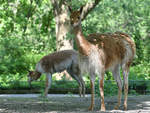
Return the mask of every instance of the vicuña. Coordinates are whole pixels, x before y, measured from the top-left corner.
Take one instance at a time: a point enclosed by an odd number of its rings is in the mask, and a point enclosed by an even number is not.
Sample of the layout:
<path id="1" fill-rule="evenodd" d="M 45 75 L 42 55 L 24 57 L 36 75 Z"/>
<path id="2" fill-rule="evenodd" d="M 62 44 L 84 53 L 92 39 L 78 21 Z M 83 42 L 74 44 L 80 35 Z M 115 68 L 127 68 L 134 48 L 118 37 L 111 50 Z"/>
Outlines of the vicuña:
<path id="1" fill-rule="evenodd" d="M 115 80 L 116 80 L 118 87 L 118 102 L 114 109 L 118 109 L 118 106 L 119 108 L 121 102 L 122 88 L 123 87 L 122 82 L 120 75 L 120 68 L 122 68 L 122 70 L 124 78 L 124 107 L 125 111 L 127 108 L 127 104 L 128 86 L 128 78 L 129 68 L 135 55 L 135 44 L 127 34 L 119 32 L 104 34 L 90 34 L 86 39 L 84 35 L 82 32 L 81 21 L 81 17 L 83 12 L 82 7 L 81 7 L 79 11 L 74 11 L 73 12 L 71 8 L 69 8 L 71 13 L 70 17 L 72 28 L 73 26 L 73 33 L 75 34 L 76 38 L 75 38 L 78 48 L 80 61 L 80 65 L 81 71 L 86 72 L 88 72 L 90 76 L 91 88 L 91 104 L 89 108 L 89 110 L 93 110 L 94 106 L 95 80 L 96 74 L 99 78 L 99 85 L 101 100 L 101 111 L 105 111 L 104 96 L 104 90 L 103 86 L 104 82 L 104 77 L 105 71 L 110 70 L 113 74 Z"/>
<path id="2" fill-rule="evenodd" d="M 84 97 L 85 95 L 85 84 L 83 80 L 81 74 L 80 76 L 80 71 L 78 63 L 78 53 L 74 50 L 62 50 L 64 51 L 55 52 L 51 54 L 44 56 L 36 65 L 35 71 L 29 71 L 28 78 L 29 83 L 31 84 L 31 81 L 36 80 L 40 77 L 42 73 L 46 74 L 46 81 L 45 96 L 47 96 L 49 88 L 50 88 L 52 79 L 52 74 L 57 72 L 61 72 L 65 70 L 70 74 L 72 78 L 73 78 L 78 82 L 79 86 L 79 91 L 80 97 L 82 93 Z"/>

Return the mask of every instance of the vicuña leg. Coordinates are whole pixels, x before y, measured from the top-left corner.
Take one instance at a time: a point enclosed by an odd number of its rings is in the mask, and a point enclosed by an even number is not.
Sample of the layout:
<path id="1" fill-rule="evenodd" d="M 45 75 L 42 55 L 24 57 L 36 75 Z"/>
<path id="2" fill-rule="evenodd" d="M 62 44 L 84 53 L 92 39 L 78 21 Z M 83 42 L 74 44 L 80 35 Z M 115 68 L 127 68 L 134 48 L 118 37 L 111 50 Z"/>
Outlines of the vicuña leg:
<path id="1" fill-rule="evenodd" d="M 91 104 L 88 110 L 92 111 L 94 107 L 95 101 L 95 79 L 91 79 L 90 77 L 90 81 L 91 93 Z"/>
<path id="2" fill-rule="evenodd" d="M 125 65 L 127 66 L 123 67 L 123 71 L 124 81 L 124 110 L 127 110 L 127 105 L 128 91 L 128 76 L 129 70 L 129 66 Z"/>
<path id="3" fill-rule="evenodd" d="M 46 73 L 46 78 L 45 91 L 45 97 L 47 97 L 48 91 L 51 86 L 52 76 L 52 75 L 48 73 L 47 75 Z"/>
<path id="4" fill-rule="evenodd" d="M 82 86 L 82 92 L 84 98 L 85 96 L 85 91 L 86 91 L 85 87 L 85 83 L 81 76 L 79 78 L 81 82 Z"/>
<path id="5" fill-rule="evenodd" d="M 81 76 L 80 74 L 78 77 L 80 82 L 82 91 L 81 92 L 83 96 L 84 98 L 85 96 L 85 83 L 82 77 Z"/>
<path id="6" fill-rule="evenodd" d="M 105 111 L 105 107 L 104 98 L 104 73 L 102 73 L 102 75 L 100 79 L 99 89 L 100 89 L 101 103 L 101 111 Z"/>
<path id="7" fill-rule="evenodd" d="M 120 69 L 119 65 L 117 65 L 112 72 L 115 80 L 117 82 L 118 90 L 118 102 L 114 109 L 118 109 L 120 107 L 122 94 L 122 81 L 120 75 Z"/>
<path id="8" fill-rule="evenodd" d="M 80 80 L 79 76 L 72 72 L 74 71 L 70 70 L 72 71 L 68 70 L 67 71 L 70 75 L 70 76 L 76 80 L 78 82 L 79 86 L 79 94 L 81 98 L 82 92 L 82 84 Z"/>

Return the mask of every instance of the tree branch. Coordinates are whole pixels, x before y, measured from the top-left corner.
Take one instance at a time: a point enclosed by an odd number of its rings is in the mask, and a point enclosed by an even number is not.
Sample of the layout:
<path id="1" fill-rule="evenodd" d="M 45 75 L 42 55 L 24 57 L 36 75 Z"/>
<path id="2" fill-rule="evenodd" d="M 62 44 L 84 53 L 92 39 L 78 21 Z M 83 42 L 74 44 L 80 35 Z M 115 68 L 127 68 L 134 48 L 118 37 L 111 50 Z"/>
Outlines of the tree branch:
<path id="1" fill-rule="evenodd" d="M 58 6 L 58 0 L 51 0 L 51 1 L 53 8 L 54 15 L 57 16 L 58 14 L 59 9 Z"/>
<path id="2" fill-rule="evenodd" d="M 29 18 L 31 17 L 32 11 L 32 6 L 33 0 L 30 0 L 30 3 L 31 7 L 30 7 L 26 16 L 27 17 L 27 21 L 26 24 L 23 29 L 23 33 L 25 34 L 27 27 Z"/>
<path id="3" fill-rule="evenodd" d="M 91 2 L 86 4 L 85 6 L 82 6 L 79 8 L 83 7 L 83 9 L 81 15 L 81 19 L 84 20 L 88 14 L 88 13 L 92 11 L 100 1 L 103 1 L 101 0 L 95 0 L 95 1 L 91 3 Z"/>
<path id="4" fill-rule="evenodd" d="M 65 0 L 51 0 L 51 1 L 53 8 L 54 14 L 55 16 L 59 15 L 61 11 L 61 7 L 64 1 Z"/>
<path id="5" fill-rule="evenodd" d="M 59 6 L 60 8 L 65 0 L 60 0 L 58 7 Z"/>
<path id="6" fill-rule="evenodd" d="M 23 29 L 24 29 L 23 32 L 25 34 L 27 27 L 29 19 L 31 18 L 37 6 L 33 7 L 32 8 L 33 0 L 30 0 L 30 3 L 31 7 L 30 7 L 26 16 L 27 17 L 27 21 L 26 24 Z M 39 0 L 37 0 L 36 2 L 38 5 L 39 1 Z"/>

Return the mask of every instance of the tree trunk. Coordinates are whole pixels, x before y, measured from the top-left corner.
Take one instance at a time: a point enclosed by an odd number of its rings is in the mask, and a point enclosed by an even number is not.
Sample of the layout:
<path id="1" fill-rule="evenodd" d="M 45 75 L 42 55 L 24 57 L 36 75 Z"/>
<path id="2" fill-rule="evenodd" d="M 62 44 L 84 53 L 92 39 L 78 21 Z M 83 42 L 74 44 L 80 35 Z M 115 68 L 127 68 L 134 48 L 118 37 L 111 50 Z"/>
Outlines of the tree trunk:
<path id="1" fill-rule="evenodd" d="M 73 43 L 72 39 L 66 39 L 66 36 L 69 31 L 70 27 L 68 13 L 67 8 L 66 10 L 64 5 L 61 5 L 61 12 L 55 17 L 56 23 L 56 47 L 58 52 L 60 50 L 73 49 Z"/>
<path id="2" fill-rule="evenodd" d="M 70 27 L 68 14 L 66 8 L 65 10 L 64 5 L 62 5 L 61 8 L 62 9 L 61 13 L 57 16 L 55 17 L 56 23 L 56 45 L 57 51 L 69 49 L 73 49 L 73 43 L 72 39 L 66 39 L 66 35 L 69 31 Z M 66 71 L 63 72 L 58 75 L 60 76 L 64 76 L 65 74 L 66 78 L 66 79 L 71 80 L 72 80 L 72 79 Z"/>
<path id="3" fill-rule="evenodd" d="M 73 40 L 68 38 L 67 40 L 66 36 L 70 29 L 71 28 L 70 23 L 69 17 L 68 15 L 68 11 L 64 4 L 59 4 L 61 3 L 57 1 L 59 0 L 52 0 L 52 2 L 54 9 L 53 8 L 54 12 L 56 25 L 56 47 L 57 51 L 69 49 L 73 49 Z M 59 73 L 56 77 L 57 80 L 57 76 L 64 76 L 65 74 L 66 78 L 66 79 L 71 80 L 72 80 L 72 79 L 66 71 L 65 71 L 61 73 Z"/>

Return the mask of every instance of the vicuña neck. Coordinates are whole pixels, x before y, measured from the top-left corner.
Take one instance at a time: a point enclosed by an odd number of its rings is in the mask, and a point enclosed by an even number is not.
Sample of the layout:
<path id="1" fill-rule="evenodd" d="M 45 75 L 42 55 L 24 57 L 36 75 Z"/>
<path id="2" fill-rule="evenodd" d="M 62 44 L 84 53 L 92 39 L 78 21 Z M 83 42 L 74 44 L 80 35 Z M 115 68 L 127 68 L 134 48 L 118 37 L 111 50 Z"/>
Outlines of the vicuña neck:
<path id="1" fill-rule="evenodd" d="M 85 38 L 82 32 L 82 30 L 81 26 L 78 26 L 74 28 L 74 33 L 76 37 L 76 41 L 79 51 L 82 55 L 88 56 L 90 52 L 90 44 Z"/>

